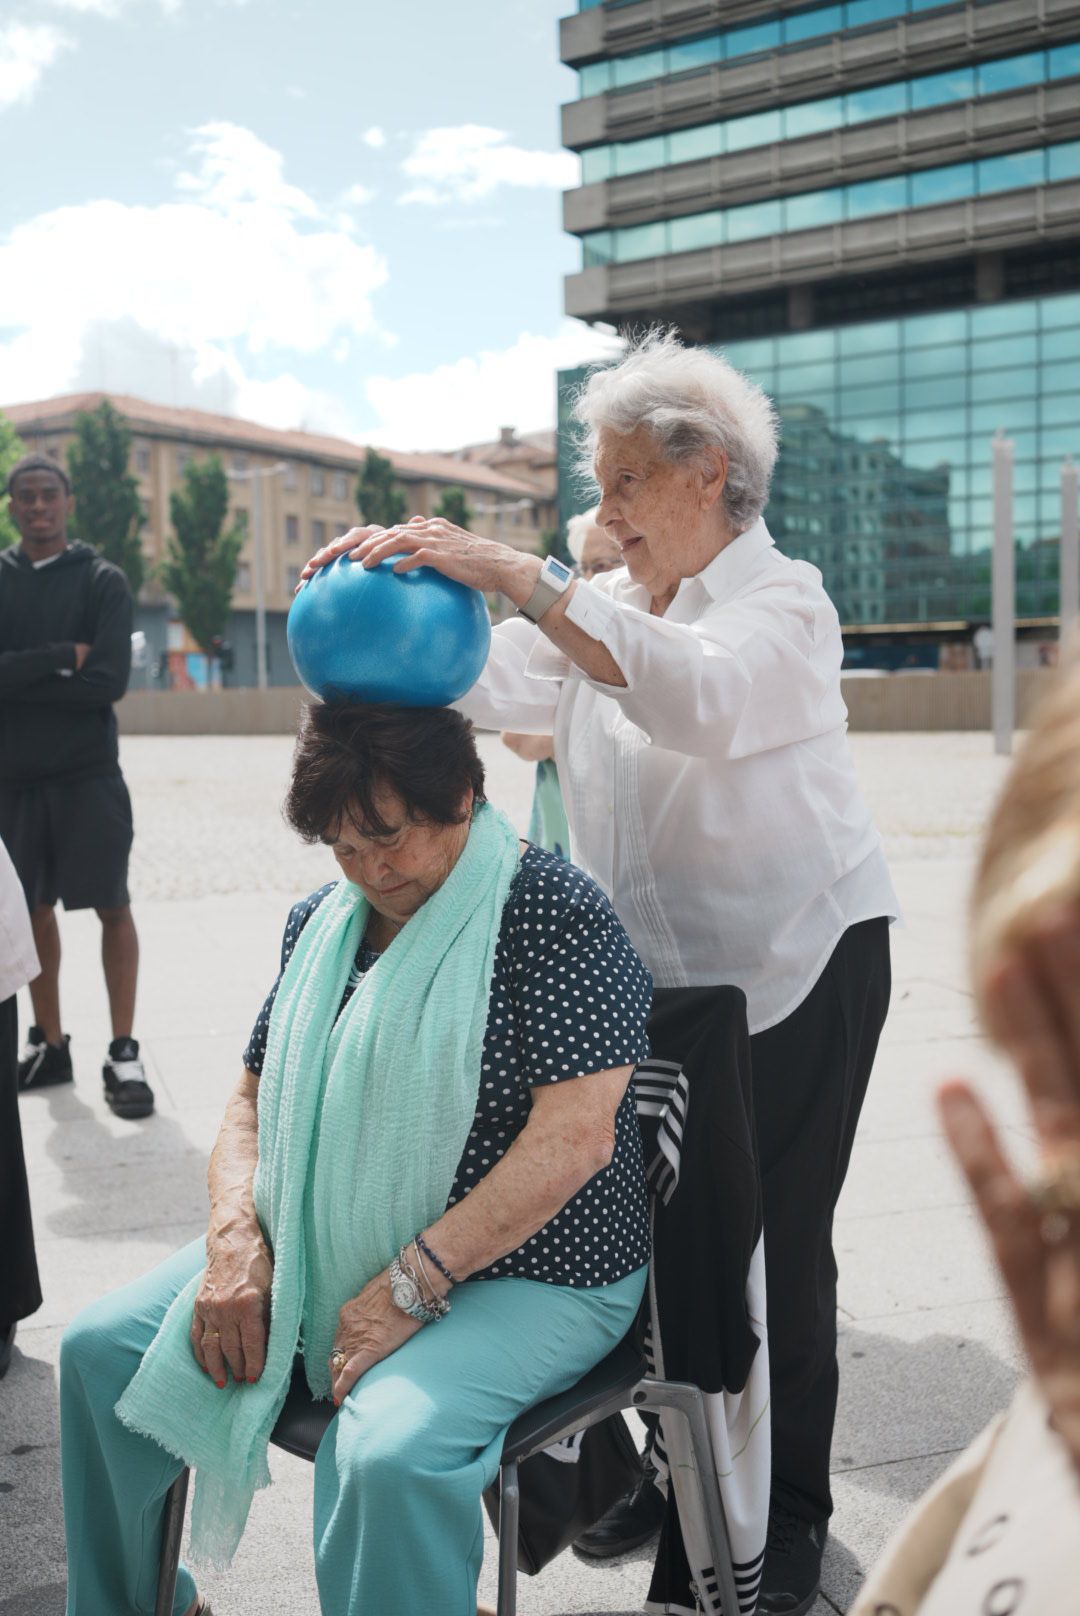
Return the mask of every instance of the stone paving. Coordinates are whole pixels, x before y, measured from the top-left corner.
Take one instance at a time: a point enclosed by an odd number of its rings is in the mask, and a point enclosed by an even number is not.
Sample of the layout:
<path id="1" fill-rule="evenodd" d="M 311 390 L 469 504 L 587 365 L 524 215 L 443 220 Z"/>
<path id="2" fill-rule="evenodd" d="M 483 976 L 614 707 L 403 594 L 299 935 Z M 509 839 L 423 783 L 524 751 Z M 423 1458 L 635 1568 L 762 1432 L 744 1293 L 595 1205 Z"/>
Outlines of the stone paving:
<path id="1" fill-rule="evenodd" d="M 63 916 L 65 1025 L 72 1030 L 78 1080 L 73 1090 L 26 1096 L 21 1103 L 46 1300 L 40 1314 L 20 1328 L 13 1367 L 0 1388 L 0 1616 L 61 1616 L 65 1575 L 57 1460 L 56 1363 L 60 1331 L 78 1308 L 105 1290 L 136 1276 L 205 1227 L 205 1163 L 251 1022 L 272 977 L 287 904 L 330 874 L 327 850 L 297 845 L 278 814 L 290 754 L 287 738 L 131 737 L 123 744 L 138 826 L 132 885 L 144 954 L 138 1025 L 160 1107 L 149 1122 L 124 1125 L 111 1116 L 101 1098 L 99 1068 L 108 1032 L 93 916 Z M 835 1513 L 818 1616 L 846 1610 L 863 1572 L 912 1501 L 1008 1398 L 1017 1378 L 1017 1352 L 983 1243 L 938 1135 L 932 1104 L 934 1085 L 948 1071 L 978 1075 L 1021 1154 L 1030 1146 L 1012 1083 L 978 1038 L 966 985 L 963 918 L 975 840 L 1005 770 L 984 735 L 864 735 L 853 739 L 860 775 L 885 837 L 907 921 L 894 935 L 895 997 L 838 1217 L 842 1390 L 834 1453 Z M 205 1579 L 218 1616 L 317 1612 L 309 1539 L 311 1472 L 303 1463 L 275 1454 L 275 1486 L 257 1499 L 248 1533 L 230 1573 Z M 521 1616 L 637 1616 L 648 1582 L 645 1551 L 600 1570 L 566 1556 L 520 1587 Z M 491 795 L 525 828 L 532 772 L 485 736 Z M 480 1593 L 493 1600 L 493 1556 L 488 1553 Z"/>

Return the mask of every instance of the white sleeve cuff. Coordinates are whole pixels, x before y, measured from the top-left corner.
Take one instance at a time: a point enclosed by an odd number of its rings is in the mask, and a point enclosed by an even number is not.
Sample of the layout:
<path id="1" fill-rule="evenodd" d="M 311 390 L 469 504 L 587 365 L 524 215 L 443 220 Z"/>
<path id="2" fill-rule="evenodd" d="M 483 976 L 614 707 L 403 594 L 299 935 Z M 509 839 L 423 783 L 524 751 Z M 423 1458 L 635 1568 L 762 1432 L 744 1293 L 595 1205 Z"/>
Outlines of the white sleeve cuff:
<path id="1" fill-rule="evenodd" d="M 608 634 L 618 614 L 619 608 L 605 592 L 579 581 L 566 606 L 565 617 L 589 636 L 611 649 Z"/>

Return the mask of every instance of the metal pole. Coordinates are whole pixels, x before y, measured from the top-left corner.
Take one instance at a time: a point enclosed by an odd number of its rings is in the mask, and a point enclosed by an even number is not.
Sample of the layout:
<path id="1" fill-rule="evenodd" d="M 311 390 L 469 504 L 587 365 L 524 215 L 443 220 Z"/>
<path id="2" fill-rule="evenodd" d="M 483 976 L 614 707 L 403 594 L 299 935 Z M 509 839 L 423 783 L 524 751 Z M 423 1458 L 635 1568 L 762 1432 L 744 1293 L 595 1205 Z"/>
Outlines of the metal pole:
<path id="1" fill-rule="evenodd" d="M 1000 755 L 1010 755 L 1015 724 L 1015 563 L 1013 529 L 1013 443 L 999 430 L 992 443 L 994 533 L 992 571 L 992 621 L 994 638 L 991 683 L 992 722 L 995 752 Z"/>
<path id="2" fill-rule="evenodd" d="M 1080 614 L 1080 524 L 1078 520 L 1078 469 L 1067 457 L 1061 468 L 1060 603 L 1060 620 L 1059 639 L 1064 641 Z"/>
<path id="3" fill-rule="evenodd" d="M 262 475 L 257 469 L 252 475 L 253 499 L 253 557 L 255 609 L 256 655 L 256 683 L 260 690 L 267 689 L 266 625 L 266 613 L 262 547 L 262 504 L 261 489 Z"/>

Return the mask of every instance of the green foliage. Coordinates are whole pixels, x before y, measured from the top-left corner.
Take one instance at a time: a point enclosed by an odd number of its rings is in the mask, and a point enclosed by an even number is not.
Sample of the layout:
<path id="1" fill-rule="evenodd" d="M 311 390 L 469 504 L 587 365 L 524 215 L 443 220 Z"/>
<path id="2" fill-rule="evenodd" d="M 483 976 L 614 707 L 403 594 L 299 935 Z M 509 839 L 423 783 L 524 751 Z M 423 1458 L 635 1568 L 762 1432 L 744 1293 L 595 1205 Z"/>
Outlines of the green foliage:
<path id="1" fill-rule="evenodd" d="M 208 657 L 213 656 L 213 638 L 223 635 L 231 604 L 239 554 L 247 534 L 237 521 L 225 529 L 229 500 L 227 477 L 218 455 L 201 462 L 191 462 L 185 467 L 182 487 L 170 495 L 170 511 L 174 533 L 169 537 L 166 557 L 161 568 L 161 578 L 168 591 L 176 598 L 179 615 L 197 644 Z"/>
<path id="2" fill-rule="evenodd" d="M 468 529 L 474 517 L 464 489 L 452 484 L 444 489 L 434 510 L 434 515 L 444 519 L 461 528 Z"/>
<path id="3" fill-rule="evenodd" d="M 10 515 L 8 496 L 2 492 L 11 468 L 27 451 L 11 422 L 0 413 L 0 549 L 4 549 L 19 541 L 19 534 Z"/>
<path id="4" fill-rule="evenodd" d="M 147 576 L 140 535 L 145 524 L 137 479 L 130 472 L 131 433 L 124 419 L 106 399 L 93 412 L 80 412 L 75 419 L 75 435 L 66 455 L 75 503 L 73 524 L 75 536 L 96 548 L 105 558 L 122 568 L 136 596 Z"/>
<path id="5" fill-rule="evenodd" d="M 559 556 L 559 534 L 558 529 L 545 529 L 540 532 L 538 553 L 542 559 L 552 555 Z"/>
<path id="6" fill-rule="evenodd" d="M 404 521 L 407 510 L 407 495 L 395 478 L 392 462 L 369 447 L 359 476 L 356 491 L 356 500 L 363 523 L 388 527 Z"/>

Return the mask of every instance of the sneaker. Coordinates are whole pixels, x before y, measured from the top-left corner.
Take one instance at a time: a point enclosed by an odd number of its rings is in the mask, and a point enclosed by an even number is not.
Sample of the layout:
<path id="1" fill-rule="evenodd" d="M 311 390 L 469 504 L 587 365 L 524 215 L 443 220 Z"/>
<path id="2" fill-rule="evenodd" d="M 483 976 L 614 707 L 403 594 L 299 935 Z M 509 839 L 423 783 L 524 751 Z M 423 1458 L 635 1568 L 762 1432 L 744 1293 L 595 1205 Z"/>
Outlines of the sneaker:
<path id="1" fill-rule="evenodd" d="M 59 1044 L 48 1044 L 41 1028 L 35 1025 L 28 1030 L 27 1042 L 18 1063 L 18 1087 L 20 1091 L 71 1082 L 73 1078 L 69 1047 L 69 1035 L 63 1035 Z"/>
<path id="2" fill-rule="evenodd" d="M 107 1058 L 102 1068 L 106 1100 L 115 1114 L 126 1119 L 136 1119 L 148 1116 L 154 1110 L 154 1097 L 146 1079 L 137 1041 L 129 1037 L 114 1039 L 110 1044 Z"/>
<path id="3" fill-rule="evenodd" d="M 608 1559 L 627 1553 L 648 1543 L 658 1536 L 666 1513 L 666 1500 L 656 1484 L 656 1469 L 646 1460 L 639 1483 L 619 1501 L 596 1524 L 578 1538 L 573 1546 L 576 1553 L 588 1559 Z"/>
<path id="4" fill-rule="evenodd" d="M 828 1529 L 827 1522 L 812 1523 L 796 1516 L 774 1501 L 770 1510 L 761 1588 L 757 1610 L 758 1616 L 804 1616 L 812 1609 L 820 1589 L 821 1565 Z"/>

